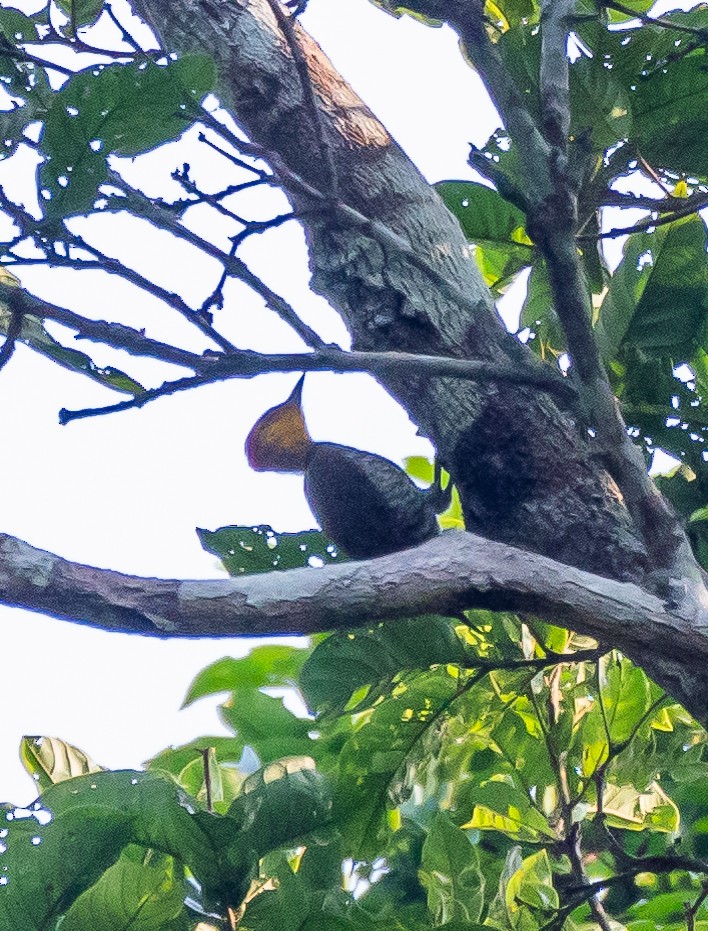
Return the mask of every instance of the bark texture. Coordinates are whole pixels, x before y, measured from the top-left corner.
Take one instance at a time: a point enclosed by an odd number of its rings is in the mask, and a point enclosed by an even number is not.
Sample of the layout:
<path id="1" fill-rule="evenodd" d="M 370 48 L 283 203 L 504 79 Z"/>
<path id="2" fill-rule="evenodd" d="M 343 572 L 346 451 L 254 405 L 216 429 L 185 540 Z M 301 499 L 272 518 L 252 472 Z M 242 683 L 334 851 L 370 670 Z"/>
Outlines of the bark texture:
<path id="1" fill-rule="evenodd" d="M 216 57 L 220 75 L 219 95 L 252 140 L 277 154 L 287 167 L 326 194 L 332 184 L 330 166 L 334 166 L 337 199 L 398 233 L 414 250 L 458 288 L 465 300 L 455 300 L 430 275 L 360 231 L 345 225 L 333 211 L 312 212 L 312 201 L 293 188 L 288 191 L 296 207 L 307 211 L 304 222 L 310 248 L 313 286 L 341 312 L 353 336 L 356 350 L 401 350 L 496 362 L 530 362 L 531 353 L 504 330 L 456 220 L 374 115 L 344 81 L 314 41 L 296 24 L 297 38 L 306 60 L 320 113 L 315 122 L 287 40 L 267 0 L 142 0 L 142 10 L 159 28 L 166 47 L 181 53 L 209 49 Z M 577 423 L 541 392 L 495 383 L 466 384 L 454 379 L 401 377 L 380 374 L 379 380 L 400 400 L 424 434 L 430 437 L 460 490 L 468 528 L 487 537 L 540 552 L 567 563 L 617 578 L 641 580 L 648 569 L 646 555 L 613 483 L 594 460 Z"/>
<path id="2" fill-rule="evenodd" d="M 310 634 L 429 612 L 454 614 L 464 609 L 481 608 L 535 614 L 620 648 L 638 662 L 699 720 L 708 722 L 708 641 L 705 615 L 680 615 L 667 609 L 661 599 L 633 584 L 600 577 L 543 557 L 466 533 L 450 532 L 411 550 L 363 562 L 350 562 L 319 569 L 300 569 L 219 580 L 166 580 L 141 578 L 73 563 L 0 533 L 0 602 L 105 629 L 162 637 L 220 637 Z"/>

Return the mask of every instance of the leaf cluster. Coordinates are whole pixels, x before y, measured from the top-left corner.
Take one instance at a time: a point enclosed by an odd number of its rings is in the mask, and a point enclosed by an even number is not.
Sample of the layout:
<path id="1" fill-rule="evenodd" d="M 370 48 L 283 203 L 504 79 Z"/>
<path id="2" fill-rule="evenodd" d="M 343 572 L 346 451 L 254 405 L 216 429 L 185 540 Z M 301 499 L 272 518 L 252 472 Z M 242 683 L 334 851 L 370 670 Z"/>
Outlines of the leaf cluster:
<path id="1" fill-rule="evenodd" d="M 631 21 L 631 14 L 643 15 L 652 4 L 636 2 L 624 4 L 578 3 L 570 69 L 570 136 L 569 167 L 577 190 L 580 234 L 577 244 L 583 263 L 596 340 L 625 421 L 650 458 L 659 449 L 675 460 L 675 470 L 661 480 L 661 489 L 687 523 L 697 556 L 706 567 L 706 368 L 708 292 L 707 232 L 698 210 L 708 204 L 708 164 L 704 142 L 707 134 L 708 90 L 706 63 L 708 8 L 704 3 L 689 12 L 672 12 L 656 20 Z M 564 332 L 554 309 L 546 264 L 527 227 L 525 182 L 515 148 L 503 129 L 498 129 L 481 150 L 473 150 L 469 163 L 485 177 L 484 182 L 464 180 L 441 181 L 436 189 L 460 223 L 487 284 L 500 297 L 516 282 L 526 284 L 517 335 L 544 359 L 566 365 Z M 539 73 L 541 52 L 540 11 L 537 2 L 487 3 L 491 37 L 518 94 L 535 121 L 540 121 Z M 612 269 L 605 246 L 620 234 L 625 238 L 619 262 Z M 643 220 L 631 222 L 625 216 L 636 217 L 636 208 L 644 210 Z"/>
<path id="2" fill-rule="evenodd" d="M 168 748 L 147 763 L 147 772 L 105 772 L 83 752 L 55 738 L 25 738 L 21 756 L 43 793 L 35 805 L 20 810 L 6 805 L 0 862 L 0 920 L 24 928 L 180 929 L 237 927 L 257 931 L 274 927 L 335 931 L 444 927 L 452 931 L 536 931 L 550 927 L 593 929 L 593 883 L 608 889 L 604 907 L 630 931 L 678 928 L 684 901 L 698 900 L 708 861 L 705 810 L 708 782 L 705 733 L 620 653 L 601 657 L 590 642 L 539 620 L 478 611 L 456 618 L 425 616 L 334 634 L 307 648 L 261 646 L 242 659 L 224 658 L 201 671 L 189 689 L 184 705 L 220 694 L 219 715 L 230 736 L 205 736 L 179 748 Z M 289 553 L 303 555 L 294 538 Z"/>

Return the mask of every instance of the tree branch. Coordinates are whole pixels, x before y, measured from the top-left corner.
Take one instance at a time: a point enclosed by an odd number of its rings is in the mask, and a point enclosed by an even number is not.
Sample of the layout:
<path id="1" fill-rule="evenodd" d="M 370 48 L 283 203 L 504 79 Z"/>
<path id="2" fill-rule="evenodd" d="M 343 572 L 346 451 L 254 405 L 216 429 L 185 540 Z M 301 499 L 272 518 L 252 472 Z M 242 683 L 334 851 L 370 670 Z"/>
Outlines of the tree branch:
<path id="1" fill-rule="evenodd" d="M 137 214 L 152 224 L 168 231 L 178 238 L 190 244 L 221 263 L 228 274 L 232 275 L 247 285 L 265 301 L 266 305 L 283 319 L 300 337 L 305 344 L 313 348 L 323 348 L 325 344 L 318 334 L 302 321 L 293 308 L 283 297 L 272 290 L 233 253 L 226 252 L 201 237 L 179 222 L 168 207 L 162 203 L 145 197 L 140 190 L 132 186 L 116 172 L 111 172 L 117 185 L 127 194 L 128 204 Z M 117 198 L 114 206 L 110 200 L 105 210 L 115 209 L 123 212 L 126 208 L 125 198 Z"/>
<path id="2" fill-rule="evenodd" d="M 601 194 L 601 207 L 608 207 L 613 206 L 627 208 L 645 209 L 661 213 L 673 212 L 678 209 L 682 209 L 690 206 L 694 210 L 701 209 L 707 205 L 708 191 L 699 189 L 688 197 L 684 198 L 671 194 L 662 198 L 638 195 L 630 192 L 621 192 L 610 188 Z"/>
<path id="3" fill-rule="evenodd" d="M 285 14 L 279 0 L 267 0 L 279 26 L 288 43 L 300 81 L 303 95 L 317 135 L 322 162 L 326 169 L 324 190 L 332 200 L 337 200 L 338 182 L 336 165 L 327 137 L 324 124 L 312 83 L 306 58 L 298 40 L 298 31 L 294 21 L 296 13 L 290 17 Z"/>
<path id="4" fill-rule="evenodd" d="M 465 42 L 490 91 L 507 88 L 500 98 L 502 116 L 529 178 L 535 171 L 546 185 L 537 185 L 528 204 L 528 231 L 546 258 L 554 306 L 564 330 L 587 420 L 595 430 L 604 462 L 623 494 L 627 506 L 657 567 L 698 578 L 699 573 L 687 539 L 673 512 L 648 477 L 642 455 L 630 440 L 606 373 L 592 328 L 590 299 L 575 241 L 578 230 L 576 192 L 568 175 L 565 154 L 567 146 L 567 123 L 569 116 L 569 75 L 566 47 L 572 5 L 563 0 L 549 0 L 543 4 L 543 38 L 541 72 L 542 102 L 551 109 L 543 114 L 549 145 L 543 148 L 526 124 L 534 122 L 519 100 L 497 52 L 491 45 L 472 5 L 452 3 L 449 20 Z"/>
<path id="5" fill-rule="evenodd" d="M 147 390 L 131 399 L 102 407 L 73 410 L 62 409 L 59 414 L 60 423 L 65 424 L 75 420 L 115 413 L 142 407 L 151 401 L 177 393 L 220 381 L 276 372 L 332 371 L 337 372 L 369 372 L 376 375 L 389 375 L 393 373 L 412 373 L 459 378 L 467 380 L 514 384 L 529 384 L 558 395 L 562 401 L 572 403 L 575 399 L 572 384 L 549 368 L 545 372 L 540 366 L 537 372 L 516 369 L 508 365 L 440 357 L 391 352 L 385 353 L 348 351 L 334 349 L 303 353 L 274 355 L 243 351 L 220 355 L 191 356 L 194 361 L 188 366 L 198 372 L 195 376 L 166 382 L 157 388 Z"/>
<path id="6" fill-rule="evenodd" d="M 570 123 L 569 66 L 567 51 L 567 45 L 571 19 L 575 6 L 573 0 L 541 0 L 541 33 L 540 92 L 544 133 L 546 139 L 550 146 L 565 158 L 567 151 Z"/>
<path id="7" fill-rule="evenodd" d="M 670 223 L 687 216 L 697 213 L 708 205 L 708 195 L 703 194 L 700 200 L 692 200 L 690 204 L 686 202 L 680 207 L 676 207 L 669 213 L 664 213 L 659 217 L 651 216 L 630 226 L 621 228 L 614 228 L 608 231 L 595 234 L 578 236 L 577 240 L 594 240 L 618 237 L 644 231 Z M 662 209 L 657 206 L 647 208 L 656 212 Z M 625 206 L 637 206 L 631 204 Z"/>
<path id="8" fill-rule="evenodd" d="M 196 369 L 204 357 L 148 337 L 143 332 L 119 323 L 92 320 L 67 309 L 61 308 L 35 297 L 24 290 L 0 283 L 0 297 L 9 307 L 23 315 L 29 315 L 42 319 L 48 319 L 75 330 L 82 338 L 101 343 L 136 355 L 152 357 L 158 360 L 192 369 Z"/>
<path id="9" fill-rule="evenodd" d="M 340 202 L 353 212 L 348 219 L 340 208 L 309 212 L 313 197 L 293 179 L 297 177 L 321 195 L 323 170 L 321 150 L 308 119 L 300 81 L 270 6 L 263 0 L 226 5 L 216 23 L 207 0 L 136 0 L 149 19 L 156 22 L 169 50 L 185 55 L 208 46 L 213 51 L 220 77 L 218 95 L 224 107 L 234 110 L 241 134 L 254 141 L 249 156 L 278 155 L 273 165 L 302 220 L 309 248 L 313 288 L 342 313 L 357 349 L 392 350 L 527 365 L 531 354 L 503 329 L 458 223 L 389 134 L 305 32 L 298 33 L 337 168 Z M 479 532 L 615 577 L 643 579 L 650 564 L 646 551 L 614 486 L 599 460 L 588 458 L 587 434 L 543 393 L 488 384 L 401 375 L 382 380 L 437 448 L 459 490 L 464 511 Z M 484 34 L 482 0 L 438 2 L 443 17 L 453 4 L 462 17 L 465 8 Z M 585 513 L 592 500 L 594 519 L 584 524 L 582 534 L 567 516 Z M 512 109 L 519 101 L 512 82 L 506 84 Z M 546 140 L 537 132 L 534 140 L 547 151 Z M 540 190 L 543 196 L 552 188 L 547 182 Z M 515 115 L 524 124 L 523 108 Z M 533 120 L 524 123 L 533 134 Z"/>
<path id="10" fill-rule="evenodd" d="M 351 562 L 318 569 L 302 569 L 219 580 L 192 581 L 146 579 L 72 563 L 6 535 L 0 535 L 0 602 L 107 630 L 138 633 L 161 637 L 223 637 L 310 634 L 427 612 L 457 614 L 463 609 L 482 608 L 534 614 L 616 646 L 631 656 L 700 720 L 708 721 L 708 641 L 705 636 L 708 615 L 669 613 L 659 598 L 634 585 L 596 576 L 545 557 L 463 532 L 449 532 L 417 548 L 366 562 Z M 691 676 L 686 674 L 686 657 L 691 656 Z"/>
<path id="11" fill-rule="evenodd" d="M 244 152 L 263 159 L 270 163 L 287 188 L 307 198 L 321 203 L 345 225 L 364 234 L 380 244 L 384 249 L 393 251 L 429 278 L 432 284 L 457 305 L 474 313 L 479 312 L 479 302 L 465 294 L 457 284 L 437 269 L 425 256 L 420 254 L 399 234 L 378 220 L 373 220 L 341 200 L 332 201 L 326 192 L 311 184 L 287 165 L 276 151 L 245 142 L 209 114 L 205 114 L 202 121 L 233 145 L 241 147 Z"/>
<path id="12" fill-rule="evenodd" d="M 156 297 L 179 313 L 219 347 L 226 350 L 235 348 L 233 344 L 215 330 L 203 315 L 191 308 L 178 294 L 169 291 L 86 242 L 80 235 L 65 230 L 61 244 L 67 252 L 63 257 L 55 252 L 48 253 L 46 242 L 42 242 L 39 237 L 55 232 L 51 229 L 45 234 L 43 223 L 39 223 L 21 207 L 8 199 L 0 185 L 0 205 L 20 228 L 24 236 L 30 238 L 35 246 L 45 254 L 42 259 L 29 259 L 23 256 L 15 256 L 11 251 L 5 254 L 12 256 L 12 261 L 4 261 L 4 265 L 44 265 L 48 267 L 67 267 L 79 269 L 96 269 L 120 276 L 142 290 Z M 93 259 L 78 259 L 70 255 L 71 247 L 88 253 Z M 56 250 L 57 241 L 52 243 Z"/>

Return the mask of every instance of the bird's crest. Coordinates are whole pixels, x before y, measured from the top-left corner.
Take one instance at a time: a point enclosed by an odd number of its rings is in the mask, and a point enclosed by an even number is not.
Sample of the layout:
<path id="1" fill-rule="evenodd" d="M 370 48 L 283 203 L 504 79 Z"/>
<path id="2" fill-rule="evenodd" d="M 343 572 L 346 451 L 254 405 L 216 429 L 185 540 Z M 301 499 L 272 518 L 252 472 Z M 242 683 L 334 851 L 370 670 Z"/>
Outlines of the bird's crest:
<path id="1" fill-rule="evenodd" d="M 308 454 L 313 444 L 305 423 L 302 407 L 302 389 L 305 375 L 303 375 L 286 401 L 268 410 L 256 421 L 244 443 L 249 466 L 258 471 L 303 472 L 306 466 Z"/>

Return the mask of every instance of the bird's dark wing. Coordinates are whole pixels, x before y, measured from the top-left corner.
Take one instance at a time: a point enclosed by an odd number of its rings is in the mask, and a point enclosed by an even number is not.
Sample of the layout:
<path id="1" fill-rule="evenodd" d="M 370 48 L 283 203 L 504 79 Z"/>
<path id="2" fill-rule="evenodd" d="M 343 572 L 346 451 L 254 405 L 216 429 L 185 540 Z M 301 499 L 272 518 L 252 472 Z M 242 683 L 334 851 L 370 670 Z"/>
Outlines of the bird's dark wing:
<path id="1" fill-rule="evenodd" d="M 345 553 L 354 558 L 368 558 L 412 547 L 434 536 L 439 532 L 434 509 L 422 490 L 418 489 L 401 469 L 388 460 L 377 455 L 337 444 L 319 443 L 313 445 L 305 474 L 305 491 L 309 504 L 325 532 Z"/>

